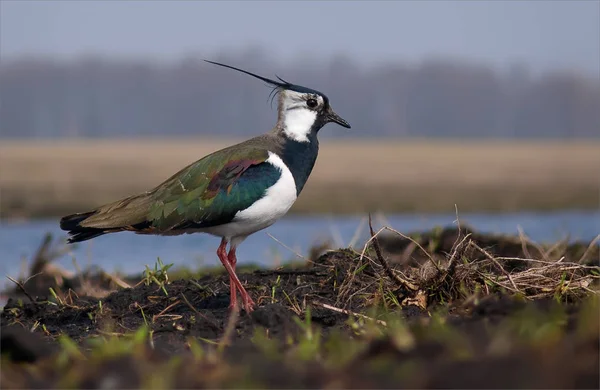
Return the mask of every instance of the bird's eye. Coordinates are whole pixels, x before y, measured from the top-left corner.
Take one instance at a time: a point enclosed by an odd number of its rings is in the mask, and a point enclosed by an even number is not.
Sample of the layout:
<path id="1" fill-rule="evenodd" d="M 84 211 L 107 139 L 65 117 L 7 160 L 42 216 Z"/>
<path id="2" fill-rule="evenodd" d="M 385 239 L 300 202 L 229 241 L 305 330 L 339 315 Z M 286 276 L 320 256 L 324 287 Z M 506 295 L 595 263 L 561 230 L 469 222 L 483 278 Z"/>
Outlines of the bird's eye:
<path id="1" fill-rule="evenodd" d="M 309 108 L 313 108 L 317 107 L 318 103 L 316 99 L 312 99 L 312 98 L 307 100 L 307 105 Z"/>

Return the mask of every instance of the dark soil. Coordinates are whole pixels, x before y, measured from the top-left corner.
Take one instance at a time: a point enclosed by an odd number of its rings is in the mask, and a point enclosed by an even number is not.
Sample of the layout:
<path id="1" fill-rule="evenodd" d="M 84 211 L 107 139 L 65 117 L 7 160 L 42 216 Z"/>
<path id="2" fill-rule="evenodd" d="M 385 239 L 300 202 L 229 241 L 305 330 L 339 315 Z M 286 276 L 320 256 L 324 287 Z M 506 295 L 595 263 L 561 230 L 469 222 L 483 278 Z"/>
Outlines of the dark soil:
<path id="1" fill-rule="evenodd" d="M 156 283 L 147 284 L 133 278 L 122 278 L 133 288 L 117 288 L 113 279 L 100 271 L 59 278 L 46 272 L 6 293 L 11 296 L 1 315 L 3 365 L 1 386 L 5 388 L 71 387 L 90 388 L 172 387 L 381 388 L 599 388 L 600 327 L 595 296 L 598 246 L 580 243 L 542 247 L 513 238 L 482 235 L 468 230 L 445 229 L 412 236 L 413 240 L 390 235 L 378 237 L 384 257 L 379 257 L 375 247 L 368 247 L 365 254 L 349 249 L 330 251 L 305 264 L 283 269 L 240 272 L 240 278 L 259 307 L 249 315 L 242 310 L 237 317 L 230 314 L 228 277 L 223 273 L 170 281 L 162 287 Z M 101 337 L 124 337 L 145 325 L 151 330 L 151 342 L 123 354 L 94 356 L 89 341 Z M 62 360 L 67 349 L 61 337 L 68 335 L 79 347 L 87 358 Z M 207 355 L 201 360 L 191 352 L 191 338 L 200 342 Z M 507 259 L 519 257 L 559 263 L 552 265 Z M 359 313 L 388 323 L 378 326 L 352 313 Z M 321 340 L 316 343 L 304 324 L 308 321 Z M 59 300 L 48 293 L 51 286 Z M 405 325 L 392 326 L 400 318 Z"/>

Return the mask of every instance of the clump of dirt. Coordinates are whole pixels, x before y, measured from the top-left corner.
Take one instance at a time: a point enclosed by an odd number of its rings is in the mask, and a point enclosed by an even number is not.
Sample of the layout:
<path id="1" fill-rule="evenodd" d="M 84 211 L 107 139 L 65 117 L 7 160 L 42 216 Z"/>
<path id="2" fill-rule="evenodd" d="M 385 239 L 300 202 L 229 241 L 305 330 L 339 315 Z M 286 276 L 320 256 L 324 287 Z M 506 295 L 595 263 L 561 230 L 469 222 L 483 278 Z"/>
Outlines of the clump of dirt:
<path id="1" fill-rule="evenodd" d="M 60 276 L 43 274 L 17 283 L 1 315 L 2 352 L 12 369 L 2 371 L 2 383 L 17 387 L 61 387 L 67 382 L 74 387 L 106 386 L 108 380 L 112 387 L 142 387 L 159 377 L 165 387 L 426 387 L 598 387 L 598 320 L 590 320 L 588 300 L 597 295 L 600 267 L 591 260 L 599 256 L 596 243 L 569 245 L 565 243 L 544 247 L 522 238 L 487 236 L 464 229 L 445 229 L 407 237 L 390 229 L 390 237 L 376 232 L 362 250 L 336 249 L 295 267 L 240 273 L 240 278 L 259 307 L 251 313 L 230 313 L 228 276 L 224 273 L 171 281 L 159 275 L 154 279 L 119 278 L 100 271 Z M 89 342 L 115 337 L 122 340 L 140 329 L 147 329 L 146 341 L 126 348 L 129 353 L 86 358 L 65 340 L 66 336 L 82 351 L 94 351 Z M 50 261 L 47 241 L 41 248 L 35 267 L 41 273 Z M 199 359 L 195 342 L 202 344 L 204 357 Z M 57 355 L 63 365 L 57 368 Z"/>

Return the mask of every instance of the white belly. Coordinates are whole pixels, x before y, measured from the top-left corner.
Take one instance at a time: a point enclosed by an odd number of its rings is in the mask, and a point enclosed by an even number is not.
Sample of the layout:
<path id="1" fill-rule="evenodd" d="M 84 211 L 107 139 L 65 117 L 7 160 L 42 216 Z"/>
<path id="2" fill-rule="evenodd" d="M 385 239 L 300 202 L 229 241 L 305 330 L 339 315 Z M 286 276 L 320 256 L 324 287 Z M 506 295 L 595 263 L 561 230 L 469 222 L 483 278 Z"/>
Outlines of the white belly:
<path id="1" fill-rule="evenodd" d="M 229 239 L 236 237 L 243 237 L 263 229 L 271 225 L 286 214 L 297 199 L 296 188 L 295 182 L 292 174 L 280 157 L 269 151 L 269 158 L 265 161 L 280 169 L 282 175 L 277 182 L 266 191 L 264 197 L 255 202 L 249 207 L 243 210 L 237 212 L 233 220 L 226 224 L 203 229 L 204 232 Z"/>

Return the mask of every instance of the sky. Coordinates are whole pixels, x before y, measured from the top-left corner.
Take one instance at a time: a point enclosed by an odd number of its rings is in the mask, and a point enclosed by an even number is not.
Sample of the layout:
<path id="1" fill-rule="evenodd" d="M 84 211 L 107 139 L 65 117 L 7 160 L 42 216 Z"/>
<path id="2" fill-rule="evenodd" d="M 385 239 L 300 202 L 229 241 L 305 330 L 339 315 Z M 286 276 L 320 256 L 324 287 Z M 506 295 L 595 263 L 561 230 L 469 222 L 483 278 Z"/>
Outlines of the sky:
<path id="1" fill-rule="evenodd" d="M 66 59 L 87 55 L 103 55 L 124 58 L 147 58 L 163 61 L 176 61 L 189 55 L 211 57 L 224 53 L 260 47 L 275 60 L 285 62 L 301 60 L 327 61 L 338 55 L 347 56 L 359 64 L 370 65 L 399 61 L 413 63 L 432 58 L 444 58 L 488 64 L 495 67 L 506 67 L 516 63 L 526 64 L 534 72 L 568 69 L 600 78 L 600 1 L 516 1 L 510 0 L 466 1 L 278 1 L 73 1 L 0 0 L 0 58 L 4 60 L 21 56 L 40 55 Z"/>

